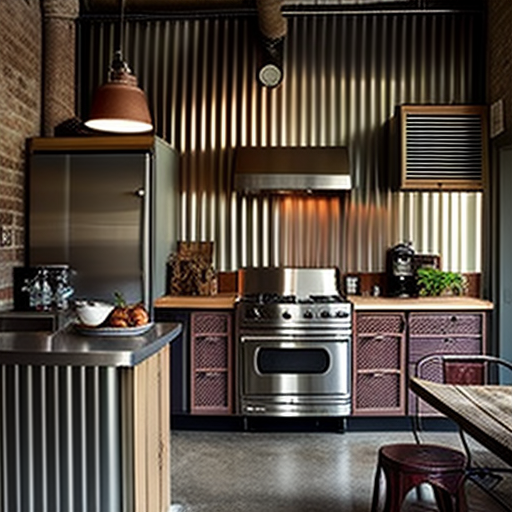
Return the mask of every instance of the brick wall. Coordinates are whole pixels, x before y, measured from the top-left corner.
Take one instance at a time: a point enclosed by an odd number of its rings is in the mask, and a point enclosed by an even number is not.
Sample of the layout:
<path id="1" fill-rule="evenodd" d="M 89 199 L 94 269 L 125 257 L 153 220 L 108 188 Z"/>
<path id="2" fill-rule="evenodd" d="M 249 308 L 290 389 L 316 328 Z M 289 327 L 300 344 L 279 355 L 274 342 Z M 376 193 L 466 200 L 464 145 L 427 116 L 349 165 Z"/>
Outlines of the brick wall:
<path id="1" fill-rule="evenodd" d="M 506 132 L 495 139 L 497 144 L 510 144 L 512 140 L 512 0 L 489 0 L 488 5 L 488 79 L 489 105 L 502 98 L 504 103 Z"/>
<path id="2" fill-rule="evenodd" d="M 10 303 L 12 296 L 12 267 L 23 263 L 24 219 L 24 151 L 26 138 L 40 134 L 41 117 L 41 14 L 39 0 L 1 0 L 0 5 L 0 174 L 0 225 L 7 235 L 8 241 L 0 246 L 0 309 L 6 308 Z"/>

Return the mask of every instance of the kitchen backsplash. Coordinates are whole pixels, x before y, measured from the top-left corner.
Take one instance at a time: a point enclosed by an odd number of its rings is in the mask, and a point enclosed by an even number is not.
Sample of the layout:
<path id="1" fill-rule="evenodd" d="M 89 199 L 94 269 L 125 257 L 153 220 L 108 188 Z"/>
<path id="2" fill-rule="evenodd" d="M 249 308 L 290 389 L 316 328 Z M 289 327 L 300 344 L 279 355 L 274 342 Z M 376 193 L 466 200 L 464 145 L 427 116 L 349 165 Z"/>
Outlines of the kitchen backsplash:
<path id="1" fill-rule="evenodd" d="M 238 16 L 194 19 L 126 20 L 125 55 L 148 95 L 157 133 L 181 152 L 180 240 L 215 242 L 214 266 L 223 271 L 250 265 L 340 265 L 343 272 L 383 272 L 386 249 L 400 241 L 412 241 L 417 252 L 442 254 L 447 268 L 467 272 L 481 272 L 482 218 L 482 197 L 481 193 L 393 192 L 389 187 L 391 176 L 399 171 L 392 150 L 396 143 L 389 128 L 398 104 L 485 103 L 485 72 L 482 48 L 484 17 L 475 12 L 433 13 L 425 12 L 401 14 L 315 15 L 287 14 L 288 32 L 285 42 L 284 81 L 275 90 L 259 86 L 256 76 L 256 54 L 257 28 L 254 16 Z M 232 191 L 233 152 L 237 146 L 275 146 L 336 145 L 348 147 L 353 189 L 327 198 L 266 196 L 262 195 L 242 197 Z M 103 81 L 105 62 L 109 62 L 114 50 L 116 21 L 88 19 L 81 22 L 81 76 L 90 78 L 81 91 L 81 105 L 86 113 L 94 87 Z"/>

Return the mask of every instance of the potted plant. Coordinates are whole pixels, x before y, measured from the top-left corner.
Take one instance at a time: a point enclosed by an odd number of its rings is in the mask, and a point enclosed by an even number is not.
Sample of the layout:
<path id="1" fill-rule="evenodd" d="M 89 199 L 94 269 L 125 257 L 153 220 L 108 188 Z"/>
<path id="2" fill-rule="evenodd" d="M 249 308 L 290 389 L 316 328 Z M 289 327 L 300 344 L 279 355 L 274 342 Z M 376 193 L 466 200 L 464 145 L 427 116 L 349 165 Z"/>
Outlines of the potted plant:
<path id="1" fill-rule="evenodd" d="M 464 295 L 466 288 L 466 282 L 464 277 L 461 273 L 440 270 L 435 268 L 419 268 L 417 271 L 417 283 L 420 296 L 460 295 Z"/>

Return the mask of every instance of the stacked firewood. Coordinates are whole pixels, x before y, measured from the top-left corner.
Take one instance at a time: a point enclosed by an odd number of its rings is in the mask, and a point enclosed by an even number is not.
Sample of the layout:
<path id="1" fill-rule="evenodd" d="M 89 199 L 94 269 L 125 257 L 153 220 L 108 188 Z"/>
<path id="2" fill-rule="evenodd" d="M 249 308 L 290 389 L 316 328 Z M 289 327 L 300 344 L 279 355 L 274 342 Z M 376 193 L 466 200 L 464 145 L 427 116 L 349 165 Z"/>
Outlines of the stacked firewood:
<path id="1" fill-rule="evenodd" d="M 213 242 L 178 242 L 178 252 L 171 254 L 168 262 L 170 279 L 169 290 L 170 295 L 213 295 L 217 293 L 217 286 L 216 275 L 212 264 L 213 256 Z"/>

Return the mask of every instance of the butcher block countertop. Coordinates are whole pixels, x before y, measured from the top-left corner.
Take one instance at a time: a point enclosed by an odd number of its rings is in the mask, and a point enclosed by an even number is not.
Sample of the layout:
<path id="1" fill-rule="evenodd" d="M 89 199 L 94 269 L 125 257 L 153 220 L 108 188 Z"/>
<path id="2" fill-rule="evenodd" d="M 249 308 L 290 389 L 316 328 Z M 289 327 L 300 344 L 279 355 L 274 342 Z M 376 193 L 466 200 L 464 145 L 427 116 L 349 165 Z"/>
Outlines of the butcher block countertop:
<path id="1" fill-rule="evenodd" d="M 435 297 L 401 298 L 362 296 L 349 296 L 348 299 L 354 304 L 354 310 L 369 311 L 471 311 L 493 310 L 493 302 L 471 297 Z M 154 305 L 158 308 L 189 309 L 233 309 L 238 296 L 234 293 L 221 293 L 213 296 L 173 296 L 167 295 L 156 299 Z"/>
<path id="2" fill-rule="evenodd" d="M 354 304 L 354 310 L 369 311 L 448 311 L 471 311 L 492 310 L 494 306 L 492 302 L 481 299 L 469 297 L 430 297 L 408 298 L 394 298 L 363 296 L 348 296 L 349 300 Z"/>
<path id="3" fill-rule="evenodd" d="M 237 295 L 234 293 L 218 293 L 220 294 L 209 296 L 172 296 L 168 295 L 157 298 L 154 303 L 154 307 L 161 308 L 188 309 L 233 309 L 236 301 Z"/>

